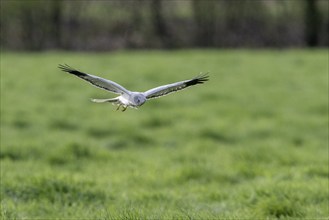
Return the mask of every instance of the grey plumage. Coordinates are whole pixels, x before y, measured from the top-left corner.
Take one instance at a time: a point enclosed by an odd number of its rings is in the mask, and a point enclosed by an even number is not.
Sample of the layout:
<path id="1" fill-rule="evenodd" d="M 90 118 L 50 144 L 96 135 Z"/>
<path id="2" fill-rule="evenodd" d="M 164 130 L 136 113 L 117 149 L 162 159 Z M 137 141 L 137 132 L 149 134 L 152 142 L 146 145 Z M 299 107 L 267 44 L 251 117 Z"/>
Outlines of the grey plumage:
<path id="1" fill-rule="evenodd" d="M 208 74 L 201 74 L 191 79 L 178 82 L 161 86 L 148 90 L 144 92 L 133 92 L 128 90 L 122 86 L 110 80 L 104 79 L 100 77 L 85 73 L 79 71 L 65 64 L 57 66 L 63 71 L 74 75 L 87 81 L 93 85 L 102 89 L 121 95 L 117 97 L 109 99 L 92 99 L 92 101 L 100 103 L 109 102 L 113 103 L 118 105 L 118 110 L 122 105 L 124 111 L 129 107 L 137 108 L 145 103 L 149 99 L 156 98 L 178 91 L 197 84 L 202 84 L 208 80 Z"/>

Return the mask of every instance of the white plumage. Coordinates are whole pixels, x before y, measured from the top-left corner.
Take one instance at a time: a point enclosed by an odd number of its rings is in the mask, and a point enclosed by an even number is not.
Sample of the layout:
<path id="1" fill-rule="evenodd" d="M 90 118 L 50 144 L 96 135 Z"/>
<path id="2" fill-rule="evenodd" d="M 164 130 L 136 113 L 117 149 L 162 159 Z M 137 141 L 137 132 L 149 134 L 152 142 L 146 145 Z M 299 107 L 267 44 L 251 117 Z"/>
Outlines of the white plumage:
<path id="1" fill-rule="evenodd" d="M 168 94 L 174 92 L 178 91 L 197 84 L 201 84 L 208 80 L 208 74 L 201 74 L 197 76 L 192 79 L 178 82 L 161 86 L 148 90 L 145 92 L 133 92 L 128 90 L 122 86 L 112 81 L 96 76 L 89 74 L 84 73 L 77 70 L 65 64 L 66 65 L 59 65 L 59 68 L 63 71 L 77 76 L 87 81 L 93 85 L 97 87 L 120 95 L 116 98 L 104 99 L 92 99 L 93 102 L 101 103 L 108 102 L 118 105 L 117 111 L 122 105 L 122 111 L 124 111 L 129 107 L 137 108 L 145 103 L 148 99 L 157 98 Z"/>

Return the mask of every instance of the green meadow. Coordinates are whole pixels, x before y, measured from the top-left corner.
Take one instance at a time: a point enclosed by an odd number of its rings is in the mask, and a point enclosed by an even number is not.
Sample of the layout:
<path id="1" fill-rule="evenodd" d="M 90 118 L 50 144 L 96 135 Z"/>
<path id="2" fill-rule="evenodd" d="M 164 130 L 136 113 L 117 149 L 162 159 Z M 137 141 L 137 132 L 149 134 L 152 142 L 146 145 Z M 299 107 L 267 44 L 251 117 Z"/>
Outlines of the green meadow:
<path id="1" fill-rule="evenodd" d="M 110 53 L 71 53 L 61 52 L 23 53 L 1 52 L 1 219 L 234 219 L 327 219 L 329 215 L 328 164 L 328 50 L 182 50 L 178 51 L 122 51 Z M 99 89 L 72 75 L 60 71 L 57 66 L 66 63 L 84 72 L 110 79 L 134 91 L 144 91 L 157 86 L 191 78 L 201 72 L 210 72 L 210 81 L 158 99 L 150 100 L 137 110 L 115 111 L 115 106 L 90 102 L 90 98 L 110 98 L 116 95 Z"/>

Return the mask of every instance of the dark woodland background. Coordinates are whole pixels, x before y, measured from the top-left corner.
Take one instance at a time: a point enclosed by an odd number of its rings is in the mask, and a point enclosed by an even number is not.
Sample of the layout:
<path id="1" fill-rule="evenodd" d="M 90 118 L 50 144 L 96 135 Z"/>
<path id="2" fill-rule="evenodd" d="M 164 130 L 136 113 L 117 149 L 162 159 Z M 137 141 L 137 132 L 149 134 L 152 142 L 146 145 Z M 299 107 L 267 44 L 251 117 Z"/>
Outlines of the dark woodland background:
<path id="1" fill-rule="evenodd" d="M 52 49 L 86 51 L 102 51 L 120 49 L 141 49 L 156 48 L 160 49 L 183 48 L 228 48 L 245 47 L 249 48 L 270 47 L 327 47 L 329 43 L 328 37 L 329 29 L 328 0 L 322 0 L 136 0 L 108 1 L 92 0 L 88 1 L 48 0 L 1 0 L 1 49 L 10 50 L 27 50 L 36 51 Z"/>

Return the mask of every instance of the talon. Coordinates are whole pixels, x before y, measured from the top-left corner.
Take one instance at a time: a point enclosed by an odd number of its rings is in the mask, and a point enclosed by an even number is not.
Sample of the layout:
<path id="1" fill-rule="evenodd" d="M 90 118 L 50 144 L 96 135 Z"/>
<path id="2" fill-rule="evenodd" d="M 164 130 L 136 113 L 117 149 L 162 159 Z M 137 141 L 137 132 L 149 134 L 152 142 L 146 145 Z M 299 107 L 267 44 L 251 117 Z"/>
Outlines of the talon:
<path id="1" fill-rule="evenodd" d="M 126 111 L 127 107 L 128 106 L 123 106 L 122 112 Z"/>

